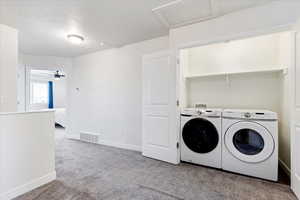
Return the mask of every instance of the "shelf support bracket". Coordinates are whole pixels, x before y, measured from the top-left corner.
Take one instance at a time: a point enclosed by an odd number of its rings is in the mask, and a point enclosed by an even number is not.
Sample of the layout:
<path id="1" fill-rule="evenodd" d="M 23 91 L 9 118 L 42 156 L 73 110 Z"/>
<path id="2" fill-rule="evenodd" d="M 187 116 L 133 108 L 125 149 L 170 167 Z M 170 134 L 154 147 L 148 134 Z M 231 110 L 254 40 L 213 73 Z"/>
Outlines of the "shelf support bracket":
<path id="1" fill-rule="evenodd" d="M 288 69 L 286 68 L 284 69 L 283 69 L 282 73 L 283 75 L 287 75 L 288 73 Z"/>
<path id="2" fill-rule="evenodd" d="M 229 87 L 230 85 L 230 77 L 229 76 L 231 75 L 227 74 L 226 75 L 226 82 Z"/>

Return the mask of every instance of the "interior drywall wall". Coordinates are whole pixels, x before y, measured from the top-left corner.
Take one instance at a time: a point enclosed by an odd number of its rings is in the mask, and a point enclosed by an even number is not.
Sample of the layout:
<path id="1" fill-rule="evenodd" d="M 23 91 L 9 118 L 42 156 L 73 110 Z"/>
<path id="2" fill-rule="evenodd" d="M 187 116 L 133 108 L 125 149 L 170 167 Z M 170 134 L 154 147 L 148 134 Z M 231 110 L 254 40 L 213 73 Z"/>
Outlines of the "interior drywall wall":
<path id="1" fill-rule="evenodd" d="M 19 76 L 19 82 L 23 82 L 18 85 L 18 100 L 22 106 L 18 106 L 20 111 L 25 110 L 30 108 L 29 103 L 29 79 L 24 77 L 30 77 L 30 70 L 34 69 L 54 71 L 59 70 L 65 73 L 66 77 L 61 80 L 58 80 L 62 82 L 54 81 L 54 91 L 56 88 L 56 94 L 54 94 L 54 101 L 57 102 L 57 108 L 65 107 L 66 108 L 68 104 L 68 99 L 66 94 L 68 85 L 68 75 L 71 71 L 72 65 L 72 58 L 57 57 L 49 56 L 37 56 L 20 53 L 19 58 L 19 66 L 18 70 Z M 26 79 L 24 84 L 23 79 Z"/>
<path id="2" fill-rule="evenodd" d="M 281 94 L 277 91 L 281 86 L 281 78 L 279 73 L 257 73 L 253 74 L 231 75 L 227 78 L 226 76 L 206 77 L 196 78 L 187 81 L 187 92 L 188 106 L 193 108 L 196 103 L 207 104 L 208 107 L 228 108 L 245 109 L 268 109 L 276 112 L 280 112 L 280 104 Z"/>
<path id="3" fill-rule="evenodd" d="M 0 114 L 0 122 L 1 126 L 0 137 L 0 185 L 0 199 L 5 200 L 12 199 L 22 194 L 30 191 L 42 185 L 52 181 L 56 178 L 55 165 L 55 152 L 54 129 L 54 112 L 48 111 L 49 112 L 26 113 L 18 113 Z"/>
<path id="4" fill-rule="evenodd" d="M 54 104 L 54 108 L 66 108 L 67 106 L 67 82 L 66 78 L 61 78 L 57 80 L 54 80 L 53 83 L 53 92 Z"/>
<path id="5" fill-rule="evenodd" d="M 24 112 L 25 110 L 25 101 L 26 103 L 25 96 L 26 96 L 25 91 L 25 86 L 26 82 L 25 77 L 26 71 L 24 66 L 23 68 L 23 65 L 18 64 L 17 75 L 17 96 L 18 106 L 17 110 L 20 112 Z"/>
<path id="6" fill-rule="evenodd" d="M 70 119 L 70 123 L 67 129 L 68 136 L 73 135 L 78 136 L 80 132 L 85 132 L 99 135 L 101 143 L 139 150 L 141 146 L 142 128 L 142 55 L 162 50 L 168 49 L 168 37 L 162 37 L 151 40 L 126 46 L 116 49 L 112 49 L 98 52 L 74 58 L 72 72 L 70 78 L 70 86 L 68 89 L 68 93 L 70 101 L 69 109 Z"/>
<path id="7" fill-rule="evenodd" d="M 223 73 L 230 73 L 247 71 L 260 70 L 265 70 L 277 68 L 280 68 L 278 61 L 279 55 L 279 49 L 280 33 L 276 33 L 278 34 L 273 34 L 261 36 L 238 40 L 229 41 L 202 46 L 192 48 L 188 50 L 188 57 L 189 63 L 187 71 L 188 75 L 208 74 Z"/>
<path id="8" fill-rule="evenodd" d="M 18 31 L 14 29 L 4 25 L 0 25 L 0 112 L 13 112 L 17 110 L 17 73 L 18 51 Z"/>
<path id="9" fill-rule="evenodd" d="M 201 46 L 183 50 L 183 53 L 188 54 L 183 60 L 189 60 L 182 62 L 182 66 L 187 69 L 188 76 L 198 75 L 252 71 L 266 70 L 286 68 L 286 64 L 281 62 L 281 44 L 290 40 L 285 41 L 281 38 L 290 33 L 277 33 L 272 34 L 232 41 L 224 43 L 217 43 L 209 45 Z M 245 74 L 211 77 L 198 77 L 186 79 L 188 92 L 187 91 L 188 106 L 193 106 L 197 103 L 204 103 L 215 107 L 246 108 L 269 109 L 280 112 L 278 101 L 276 104 L 274 99 L 281 99 L 276 88 L 281 87 L 281 76 L 277 73 L 255 73 L 253 74 Z M 183 64 L 188 62 L 188 65 Z"/>

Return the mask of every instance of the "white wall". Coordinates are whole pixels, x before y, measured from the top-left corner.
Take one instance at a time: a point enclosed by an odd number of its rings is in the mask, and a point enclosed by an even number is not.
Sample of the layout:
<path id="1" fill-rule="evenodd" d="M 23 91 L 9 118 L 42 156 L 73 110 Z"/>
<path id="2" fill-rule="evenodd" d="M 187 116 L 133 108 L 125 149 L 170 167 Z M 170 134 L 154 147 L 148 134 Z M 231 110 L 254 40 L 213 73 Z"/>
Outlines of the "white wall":
<path id="1" fill-rule="evenodd" d="M 54 108 L 66 108 L 67 106 L 67 83 L 66 78 L 61 78 L 58 80 L 54 80 L 53 83 L 53 92 L 54 104 Z"/>
<path id="2" fill-rule="evenodd" d="M 4 25 L 0 25 L 0 112 L 17 111 L 17 72 L 18 50 L 18 32 L 14 29 Z"/>
<path id="3" fill-rule="evenodd" d="M 281 59 L 280 55 L 282 51 L 286 51 L 287 47 L 281 48 L 282 43 L 291 41 L 287 39 L 283 40 L 282 38 L 291 35 L 287 32 L 237 40 L 228 43 L 218 43 L 207 46 L 202 46 L 184 50 L 189 55 L 184 58 L 188 60 L 182 63 L 189 63 L 183 67 L 187 69 L 189 75 L 198 75 L 214 73 L 224 73 L 263 70 L 287 68 L 286 58 Z M 246 108 L 267 109 L 280 112 L 280 103 L 281 95 L 278 91 L 282 84 L 282 76 L 278 73 L 256 73 L 252 74 L 244 74 L 224 76 L 192 78 L 186 80 L 187 86 L 187 100 L 188 106 L 192 107 L 197 103 L 204 103 L 211 107 L 232 108 Z"/>
<path id="4" fill-rule="evenodd" d="M 19 60 L 19 64 L 25 65 L 36 69 L 47 69 L 51 70 L 60 69 L 67 71 L 68 69 L 69 71 L 72 66 L 72 58 L 59 57 L 47 56 L 37 56 L 20 53 Z"/>
<path id="5" fill-rule="evenodd" d="M 142 55 L 166 49 L 168 48 L 168 36 L 130 45 L 121 48 L 102 51 L 75 58 L 73 64 L 73 69 L 70 78 L 69 96 L 70 102 L 69 108 L 70 114 L 70 123 L 67 129 L 68 134 L 72 135 L 77 135 L 81 132 L 89 132 L 99 134 L 102 142 L 121 146 L 133 149 L 140 149 L 141 144 L 142 130 L 141 126 L 142 110 Z"/>
<path id="6" fill-rule="evenodd" d="M 7 200 L 32 190 L 55 179 L 56 178 L 55 165 L 54 122 L 54 112 L 39 112 L 37 113 L 0 113 L 0 178 L 0 199 Z"/>
<path id="7" fill-rule="evenodd" d="M 228 73 L 233 72 L 249 71 L 258 70 L 265 70 L 275 68 L 284 67 L 279 65 L 279 45 L 281 33 L 266 35 L 257 37 L 253 37 L 245 39 L 218 43 L 192 48 L 188 50 L 187 49 L 189 57 L 188 58 L 189 62 L 188 69 L 188 73 L 191 75 L 203 74 L 220 73 L 224 72 Z"/>
<path id="8" fill-rule="evenodd" d="M 278 91 L 281 86 L 281 79 L 279 73 L 262 73 L 258 74 L 230 75 L 228 84 L 225 76 L 221 76 L 213 77 L 192 79 L 187 82 L 187 92 L 188 106 L 194 107 L 195 103 L 200 103 L 207 104 L 208 107 L 227 108 L 250 109 L 268 109 L 276 112 L 280 112 L 280 101 L 281 95 Z"/>
<path id="9" fill-rule="evenodd" d="M 24 112 L 25 110 L 25 103 L 26 101 L 25 97 L 26 93 L 25 92 L 25 86 L 26 82 L 25 78 L 26 70 L 22 65 L 18 64 L 17 73 L 17 97 L 18 105 L 17 110 L 20 112 Z"/>

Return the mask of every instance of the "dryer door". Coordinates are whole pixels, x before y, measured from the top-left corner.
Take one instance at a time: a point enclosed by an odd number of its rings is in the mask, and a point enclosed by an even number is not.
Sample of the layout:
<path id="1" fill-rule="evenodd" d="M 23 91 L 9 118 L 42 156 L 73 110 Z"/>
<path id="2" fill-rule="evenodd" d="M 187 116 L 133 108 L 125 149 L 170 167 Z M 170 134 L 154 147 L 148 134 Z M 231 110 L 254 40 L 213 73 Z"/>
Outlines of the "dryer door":
<path id="1" fill-rule="evenodd" d="M 217 130 L 215 126 L 209 121 L 205 119 L 199 118 L 194 118 L 187 122 L 184 126 L 182 132 L 182 138 L 186 146 L 191 150 L 197 153 L 208 153 L 212 151 L 217 147 L 219 140 L 219 135 Z"/>
<path id="2" fill-rule="evenodd" d="M 272 154 L 274 150 L 274 141 L 272 136 L 266 128 L 259 124 L 255 122 L 241 121 L 243 122 L 238 122 L 234 124 L 227 130 L 225 134 L 224 141 L 226 147 L 229 152 L 238 159 L 245 162 L 252 163 L 257 163 L 262 162 L 269 158 Z"/>

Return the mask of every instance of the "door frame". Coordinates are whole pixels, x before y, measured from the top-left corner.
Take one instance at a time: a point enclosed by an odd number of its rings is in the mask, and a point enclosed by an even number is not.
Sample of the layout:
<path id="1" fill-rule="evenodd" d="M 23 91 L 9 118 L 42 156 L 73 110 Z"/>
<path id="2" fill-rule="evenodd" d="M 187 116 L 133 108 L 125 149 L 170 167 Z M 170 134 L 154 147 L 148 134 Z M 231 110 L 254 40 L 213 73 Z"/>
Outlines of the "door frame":
<path id="1" fill-rule="evenodd" d="M 291 73 L 289 86 L 290 85 L 291 102 L 290 109 L 291 110 L 290 117 L 290 148 L 290 158 L 291 162 L 290 173 L 291 185 L 292 191 L 296 194 L 297 189 L 296 191 L 294 188 L 294 183 L 293 179 L 297 178 L 298 177 L 294 177 L 294 161 L 293 157 L 295 136 L 296 132 L 296 127 L 300 128 L 300 124 L 297 124 L 294 119 L 294 115 L 295 115 L 294 111 L 296 107 L 296 89 L 295 85 L 296 77 L 296 67 L 297 62 L 296 60 L 297 58 L 296 53 L 297 49 L 296 45 L 297 38 L 296 40 L 297 34 L 300 34 L 300 32 L 294 31 L 292 31 L 293 37 L 292 36 L 293 43 L 292 48 L 292 60 L 290 72 Z M 297 194 L 298 197 L 300 194 Z"/>
<path id="2" fill-rule="evenodd" d="M 43 66 L 34 65 L 30 65 L 24 64 L 25 72 L 25 107 L 25 111 L 29 111 L 30 109 L 30 88 L 31 74 L 31 70 L 41 70 L 54 71 L 59 70 L 63 71 L 67 73 L 66 81 L 66 86 L 68 89 L 69 84 L 68 83 L 68 79 L 69 71 L 67 67 L 65 70 L 65 68 L 58 65 L 58 67 L 52 66 L 43 65 Z M 66 100 L 68 103 L 68 95 L 66 95 Z M 69 109 L 66 109 L 66 113 L 67 111 Z"/>

